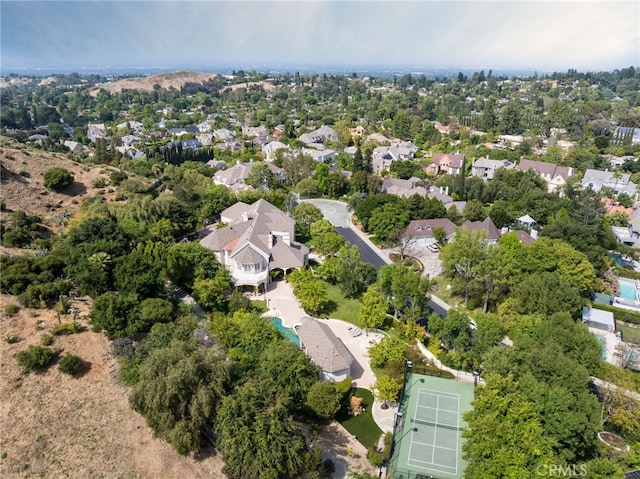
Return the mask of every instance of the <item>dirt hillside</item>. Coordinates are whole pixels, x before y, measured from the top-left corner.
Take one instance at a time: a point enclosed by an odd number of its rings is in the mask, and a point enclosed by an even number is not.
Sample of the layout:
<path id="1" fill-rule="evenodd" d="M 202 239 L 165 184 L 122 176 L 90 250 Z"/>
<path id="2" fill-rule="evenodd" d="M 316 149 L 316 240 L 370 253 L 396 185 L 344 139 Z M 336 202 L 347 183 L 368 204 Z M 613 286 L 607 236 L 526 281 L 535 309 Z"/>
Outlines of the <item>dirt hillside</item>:
<path id="1" fill-rule="evenodd" d="M 109 342 L 103 335 L 89 331 L 86 319 L 90 304 L 90 298 L 78 298 L 72 302 L 80 311 L 80 322 L 86 329 L 79 334 L 56 337 L 51 347 L 77 355 L 88 364 L 88 370 L 80 377 L 71 377 L 60 372 L 55 364 L 43 373 L 23 375 L 14 357 L 15 353 L 33 344 L 40 344 L 41 335 L 51 330 L 57 323 L 56 313 L 50 310 L 22 309 L 13 317 L 3 316 L 0 320 L 0 478 L 42 477 L 53 478 L 223 478 L 221 461 L 215 457 L 191 458 L 179 456 L 166 442 L 154 438 L 142 417 L 129 408 L 127 396 L 128 391 L 114 380 L 116 362 L 108 355 Z M 16 298 L 0 294 L 0 312 L 8 302 L 17 304 Z M 21 338 L 17 343 L 9 344 L 3 339 L 9 330 Z M 62 315 L 62 321 L 72 321 L 70 316 Z"/>
<path id="2" fill-rule="evenodd" d="M 183 70 L 175 72 L 158 74 L 146 77 L 130 78 L 118 80 L 104 84 L 90 92 L 91 96 L 96 96 L 99 90 L 103 89 L 111 93 L 120 92 L 125 89 L 149 91 L 153 91 L 155 83 L 166 89 L 173 87 L 178 89 L 186 83 L 203 83 L 210 79 L 215 77 L 218 73 L 203 73 Z"/>
<path id="3" fill-rule="evenodd" d="M 62 154 L 45 152 L 7 141 L 3 137 L 0 152 L 0 162 L 2 166 L 2 173 L 0 181 L 0 198 L 5 206 L 5 211 L 0 212 L 0 218 L 5 222 L 13 211 L 20 210 L 41 217 L 45 225 L 57 234 L 59 229 L 53 220 L 65 211 L 72 215 L 78 210 L 86 197 L 93 196 L 102 189 L 93 187 L 94 181 L 101 177 L 108 181 L 110 172 L 100 167 L 89 167 L 76 162 Z M 47 190 L 44 186 L 44 173 L 52 167 L 62 167 L 71 172 L 74 177 L 74 184 L 66 191 L 58 193 Z"/>

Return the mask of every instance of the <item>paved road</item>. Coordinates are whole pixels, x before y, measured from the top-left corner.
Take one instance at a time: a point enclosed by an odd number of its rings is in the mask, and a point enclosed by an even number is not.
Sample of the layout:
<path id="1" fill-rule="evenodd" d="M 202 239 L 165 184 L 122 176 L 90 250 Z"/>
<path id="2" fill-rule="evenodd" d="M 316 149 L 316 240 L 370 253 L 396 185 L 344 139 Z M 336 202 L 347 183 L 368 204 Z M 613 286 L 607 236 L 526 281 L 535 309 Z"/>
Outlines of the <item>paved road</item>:
<path id="1" fill-rule="evenodd" d="M 383 266 L 392 262 L 387 258 L 383 258 L 376 249 L 369 241 L 364 239 L 362 233 L 356 231 L 353 227 L 350 221 L 350 214 L 345 203 L 333 200 L 313 199 L 303 200 L 310 203 L 318 207 L 326 218 L 335 226 L 339 234 L 344 237 L 346 241 L 356 245 L 360 251 L 362 260 L 371 264 L 378 270 Z M 428 303 L 431 310 L 442 317 L 446 316 L 449 307 L 445 302 L 433 297 Z"/>
<path id="2" fill-rule="evenodd" d="M 348 242 L 357 246 L 360 251 L 362 261 L 373 265 L 377 271 L 383 266 L 388 263 L 384 261 L 382 257 L 373 249 L 354 231 L 348 227 L 336 227 L 337 232 Z"/>

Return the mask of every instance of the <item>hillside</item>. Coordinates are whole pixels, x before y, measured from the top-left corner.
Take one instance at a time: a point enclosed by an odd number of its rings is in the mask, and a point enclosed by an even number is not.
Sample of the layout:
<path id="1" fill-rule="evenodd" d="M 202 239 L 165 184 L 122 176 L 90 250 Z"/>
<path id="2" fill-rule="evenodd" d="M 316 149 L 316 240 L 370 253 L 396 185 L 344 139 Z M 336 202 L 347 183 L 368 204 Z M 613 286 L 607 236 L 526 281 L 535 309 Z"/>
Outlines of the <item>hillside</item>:
<path id="1" fill-rule="evenodd" d="M 215 457 L 192 458 L 179 456 L 168 443 L 155 438 L 142 417 L 129 408 L 127 390 L 114 379 L 116 363 L 109 355 L 109 340 L 102 334 L 88 330 L 87 317 L 90 306 L 90 298 L 72 298 L 72 305 L 80 311 L 79 320 L 85 330 L 81 333 L 56 337 L 51 347 L 80 357 L 87 366 L 86 372 L 77 377 L 71 377 L 60 372 L 55 364 L 42 373 L 23 376 L 14 356 L 16 352 L 39 344 L 42 333 L 49 333 L 58 322 L 54 310 L 21 308 L 17 315 L 9 317 L 3 314 L 0 324 L 0 335 L 3 339 L 8 331 L 18 335 L 19 341 L 13 344 L 0 340 L 0 423 L 2 427 L 0 438 L 0 478 L 35 477 L 61 478 L 65 477 L 180 478 L 223 478 L 221 461 Z M 2 294 L 0 298 L 0 312 L 10 303 L 17 304 L 17 298 Z M 61 319 L 65 322 L 73 320 L 70 315 L 63 315 Z"/>
<path id="2" fill-rule="evenodd" d="M 165 89 L 173 88 L 179 89 L 187 83 L 196 83 L 201 84 L 218 75 L 217 73 L 203 73 L 184 70 L 174 72 L 158 74 L 146 77 L 130 78 L 123 79 L 104 84 L 90 91 L 90 95 L 95 97 L 101 88 L 111 93 L 121 92 L 123 90 L 133 90 L 152 91 L 156 84 Z M 227 89 L 235 90 L 239 88 L 255 85 L 259 85 L 267 91 L 274 91 L 276 88 L 273 84 L 263 81 L 256 82 L 240 83 L 227 87 Z"/>
<path id="3" fill-rule="evenodd" d="M 205 73 L 183 70 L 174 72 L 158 74 L 146 77 L 132 78 L 123 79 L 104 84 L 90 92 L 91 96 L 96 96 L 99 90 L 103 89 L 111 93 L 120 92 L 126 89 L 134 90 L 153 91 L 154 85 L 158 84 L 161 88 L 168 89 L 172 87 L 178 89 L 188 83 L 202 83 L 216 76 L 216 73 Z"/>

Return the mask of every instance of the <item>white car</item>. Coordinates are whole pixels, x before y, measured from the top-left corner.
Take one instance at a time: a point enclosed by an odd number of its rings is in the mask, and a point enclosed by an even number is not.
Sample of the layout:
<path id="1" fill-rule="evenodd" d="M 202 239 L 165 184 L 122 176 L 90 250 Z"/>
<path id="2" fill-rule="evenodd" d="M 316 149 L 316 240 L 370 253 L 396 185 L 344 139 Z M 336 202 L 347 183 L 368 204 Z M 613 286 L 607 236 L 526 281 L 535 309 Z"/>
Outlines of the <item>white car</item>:
<path id="1" fill-rule="evenodd" d="M 429 250 L 434 253 L 438 253 L 439 251 L 439 247 L 436 245 L 438 244 L 432 243 L 434 244 L 429 244 L 428 247 Z"/>

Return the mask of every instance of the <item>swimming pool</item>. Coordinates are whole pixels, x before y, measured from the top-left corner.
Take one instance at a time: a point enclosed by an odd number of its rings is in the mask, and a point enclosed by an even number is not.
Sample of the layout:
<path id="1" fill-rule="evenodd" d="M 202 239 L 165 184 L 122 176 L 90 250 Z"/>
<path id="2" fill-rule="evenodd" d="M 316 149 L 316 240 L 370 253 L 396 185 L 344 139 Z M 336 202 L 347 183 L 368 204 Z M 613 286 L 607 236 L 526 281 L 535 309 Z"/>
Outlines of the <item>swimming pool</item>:
<path id="1" fill-rule="evenodd" d="M 273 317 L 272 321 L 274 325 L 281 335 L 292 343 L 297 347 L 300 348 L 300 340 L 299 338 L 293 329 L 283 326 L 281 318 Z"/>
<path id="2" fill-rule="evenodd" d="M 594 335 L 600 344 L 601 346 L 601 358 L 602 360 L 606 360 L 607 356 L 606 339 L 604 336 L 598 334 L 594 334 Z"/>
<path id="3" fill-rule="evenodd" d="M 635 281 L 630 280 L 622 278 L 618 278 L 619 288 L 620 294 L 619 292 L 620 297 L 629 300 L 634 301 L 638 301 L 638 296 Z"/>

